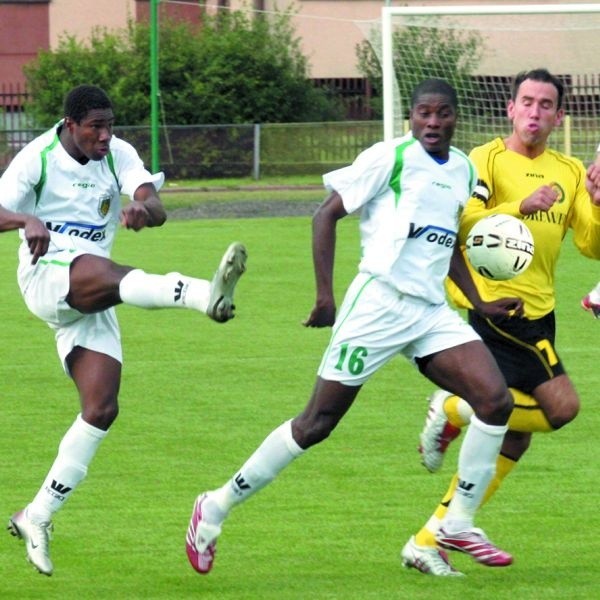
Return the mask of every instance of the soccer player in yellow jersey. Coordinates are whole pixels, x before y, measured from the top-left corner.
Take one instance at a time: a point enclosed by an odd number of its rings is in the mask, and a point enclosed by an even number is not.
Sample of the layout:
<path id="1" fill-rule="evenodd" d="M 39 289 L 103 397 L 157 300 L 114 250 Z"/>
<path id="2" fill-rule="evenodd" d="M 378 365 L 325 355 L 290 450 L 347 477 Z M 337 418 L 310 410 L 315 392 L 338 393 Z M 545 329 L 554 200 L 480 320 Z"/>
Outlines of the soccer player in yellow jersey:
<path id="1" fill-rule="evenodd" d="M 473 150 L 470 155 L 478 170 L 478 185 L 462 216 L 459 237 L 463 243 L 471 227 L 484 216 L 495 213 L 509 214 L 523 220 L 531 230 L 535 241 L 535 254 L 528 271 L 508 281 L 494 281 L 483 278 L 471 270 L 471 282 L 456 276 L 447 286 L 457 305 L 468 308 L 469 321 L 493 353 L 513 393 L 514 407 L 496 467 L 496 474 L 486 492 L 483 503 L 493 494 L 529 446 L 532 432 L 556 430 L 573 420 L 579 411 L 579 398 L 555 348 L 555 269 L 562 242 L 569 228 L 573 230 L 573 240 L 582 255 L 600 259 L 600 192 L 598 175 L 593 166 L 587 172 L 582 162 L 547 147 L 548 137 L 563 118 L 563 83 L 544 69 L 537 69 L 516 75 L 507 109 L 513 128 L 506 139 L 498 138 Z M 422 462 L 431 472 L 439 469 L 447 446 L 470 420 L 471 412 L 463 399 L 439 389 L 431 397 L 425 427 L 420 437 Z M 446 495 L 424 527 L 408 541 L 402 551 L 403 564 L 425 573 L 441 576 L 456 575 L 443 550 L 468 551 L 448 543 L 438 525 L 459 482 L 455 475 Z M 483 565 L 502 566 L 506 564 L 489 556 L 478 557 L 478 548 L 469 548 L 468 553 Z"/>

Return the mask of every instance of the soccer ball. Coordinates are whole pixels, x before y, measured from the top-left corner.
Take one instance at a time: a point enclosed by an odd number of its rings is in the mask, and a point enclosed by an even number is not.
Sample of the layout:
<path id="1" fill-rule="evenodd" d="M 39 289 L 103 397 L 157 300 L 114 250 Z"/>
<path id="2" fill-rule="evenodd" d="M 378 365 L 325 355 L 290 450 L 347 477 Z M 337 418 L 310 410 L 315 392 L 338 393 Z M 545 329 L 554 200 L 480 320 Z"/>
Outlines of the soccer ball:
<path id="1" fill-rule="evenodd" d="M 507 280 L 523 273 L 529 266 L 532 260 L 534 252 L 534 240 L 528 227 L 520 220 L 513 216 L 501 214 L 493 214 L 482 219 L 473 226 L 466 239 L 466 253 L 469 261 L 477 273 L 489 279 L 496 280 Z"/>

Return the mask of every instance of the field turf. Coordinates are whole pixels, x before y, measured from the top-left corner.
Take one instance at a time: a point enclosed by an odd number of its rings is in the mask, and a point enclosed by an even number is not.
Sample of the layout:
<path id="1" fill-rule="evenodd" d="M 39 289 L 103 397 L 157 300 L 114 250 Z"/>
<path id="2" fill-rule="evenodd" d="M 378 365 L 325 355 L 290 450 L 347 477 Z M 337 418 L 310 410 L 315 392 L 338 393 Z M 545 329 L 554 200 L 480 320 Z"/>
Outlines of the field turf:
<path id="1" fill-rule="evenodd" d="M 119 306 L 125 356 L 120 415 L 89 469 L 89 475 L 55 519 L 55 536 L 50 545 L 56 573 L 50 578 L 37 574 L 25 559 L 24 544 L 5 533 L 0 536 L 0 599 L 214 599 L 222 600 L 543 599 L 580 600 L 596 597 L 600 585 L 598 507 L 599 370 L 596 357 L 600 324 L 578 307 L 580 297 L 600 279 L 598 264 L 578 256 L 567 239 L 558 273 L 558 349 L 582 397 L 582 412 L 570 426 L 552 434 L 537 434 L 528 453 L 491 502 L 480 510 L 478 521 L 494 541 L 514 554 L 516 563 L 508 569 L 486 569 L 463 555 L 452 555 L 453 563 L 468 576 L 460 579 L 433 578 L 403 569 L 398 555 L 404 543 L 424 522 L 445 490 L 456 463 L 457 443 L 452 447 L 442 472 L 432 476 L 421 467 L 416 447 L 432 386 L 402 359 L 396 359 L 374 377 L 330 439 L 292 464 L 273 484 L 230 514 L 219 542 L 215 568 L 208 577 L 198 576 L 188 565 L 184 548 L 185 533 L 195 495 L 225 482 L 272 429 L 301 410 L 310 393 L 329 330 L 307 330 L 300 325 L 312 306 L 314 287 L 310 249 L 309 217 L 173 221 L 161 229 L 120 233 L 113 255 L 116 260 L 158 273 L 176 270 L 209 278 L 228 243 L 236 238 L 248 244 L 248 271 L 238 286 L 236 319 L 220 325 L 194 312 L 173 310 L 149 311 Z M 0 235 L 0 297 L 3 319 L 0 370 L 0 447 L 2 482 L 0 514 L 4 520 L 33 497 L 52 462 L 59 440 L 78 412 L 75 389 L 61 371 L 50 329 L 28 313 L 17 291 L 15 279 L 17 236 L 13 232 Z M 356 219 L 340 222 L 336 263 L 338 299 L 355 272 L 359 252 Z"/>

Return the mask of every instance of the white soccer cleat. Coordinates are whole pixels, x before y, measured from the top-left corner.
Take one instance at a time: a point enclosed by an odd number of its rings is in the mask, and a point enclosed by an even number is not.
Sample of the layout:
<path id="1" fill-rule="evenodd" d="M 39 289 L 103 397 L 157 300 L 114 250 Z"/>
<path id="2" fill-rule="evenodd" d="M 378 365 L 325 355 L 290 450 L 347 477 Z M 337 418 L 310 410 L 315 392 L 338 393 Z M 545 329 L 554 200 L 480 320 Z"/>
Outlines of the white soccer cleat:
<path id="1" fill-rule="evenodd" d="M 448 559 L 446 552 L 435 547 L 418 546 L 413 535 L 410 539 L 406 544 L 402 550 L 401 554 L 403 566 L 407 568 L 413 568 L 425 574 L 437 576 L 463 576 L 464 574 L 453 568 Z"/>
<path id="2" fill-rule="evenodd" d="M 26 545 L 27 559 L 41 574 L 51 576 L 53 572 L 53 565 L 49 556 L 49 542 L 53 526 L 51 522 L 35 523 L 28 518 L 25 509 L 14 514 L 9 520 L 7 529 L 14 536 L 23 539 Z"/>
<path id="3" fill-rule="evenodd" d="M 206 313 L 210 318 L 218 322 L 226 322 L 234 317 L 235 306 L 233 302 L 233 296 L 236 284 L 241 276 L 246 270 L 247 252 L 245 246 L 238 242 L 234 242 L 228 248 L 222 258 L 218 268 L 210 284 L 210 292 L 209 301 Z"/>
<path id="4" fill-rule="evenodd" d="M 429 397 L 429 407 L 424 428 L 420 435 L 420 442 L 419 451 L 421 455 L 422 464 L 431 472 L 437 472 L 441 467 L 443 462 L 444 456 L 449 444 L 460 435 L 461 429 L 451 424 L 448 420 L 443 408 L 445 400 L 453 394 L 443 390 L 437 390 Z"/>

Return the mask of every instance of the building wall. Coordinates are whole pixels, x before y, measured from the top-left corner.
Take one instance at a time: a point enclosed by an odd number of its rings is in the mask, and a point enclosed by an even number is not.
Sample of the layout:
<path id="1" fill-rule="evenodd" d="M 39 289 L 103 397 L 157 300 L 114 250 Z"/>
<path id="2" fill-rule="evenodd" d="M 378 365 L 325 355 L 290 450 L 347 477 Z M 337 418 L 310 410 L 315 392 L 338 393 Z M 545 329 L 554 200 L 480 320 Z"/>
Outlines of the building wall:
<path id="1" fill-rule="evenodd" d="M 49 45 L 49 1 L 42 1 L 22 3 L 18 2 L 0 3 L 0 91 L 7 87 L 20 88 L 24 87 L 25 80 L 22 69 L 25 64 L 34 59 L 40 49 L 47 49 Z"/>
<path id="2" fill-rule="evenodd" d="M 110 29 L 123 28 L 127 23 L 128 19 L 135 17 L 135 0 L 52 0 L 49 5 L 49 36 L 51 48 L 56 48 L 61 37 L 67 34 L 72 35 L 79 39 L 87 39 L 95 26 Z"/>
<path id="3" fill-rule="evenodd" d="M 311 78 L 335 78 L 361 77 L 357 69 L 356 46 L 366 38 L 370 25 L 380 28 L 381 9 L 386 3 L 379 0 L 264 0 L 266 12 L 276 10 L 297 12 L 293 19 L 295 30 L 302 42 L 301 46 L 311 65 Z M 591 50 L 586 55 L 571 54 L 569 41 L 551 33 L 534 35 L 524 32 L 508 40 L 501 26 L 498 32 L 489 32 L 489 45 L 495 49 L 482 65 L 482 73 L 510 74 L 528 66 L 540 66 L 547 63 L 547 58 L 552 57 L 557 70 L 564 73 L 585 67 L 585 72 L 600 72 L 596 59 Z M 409 1 L 391 2 L 392 6 L 450 6 L 503 5 L 508 3 L 501 0 L 449 0 Z M 579 31 L 579 38 L 587 37 L 587 48 L 597 48 L 597 31 Z M 522 0 L 511 3 L 523 5 L 575 3 L 562 0 Z M 248 4 L 247 0 L 229 0 L 230 7 L 242 10 Z M 516 21 L 504 20 L 507 26 L 519 28 L 518 17 Z M 590 0 L 587 4 L 600 4 L 600 0 Z M 532 61 L 530 65 L 524 65 L 528 60 Z"/>

